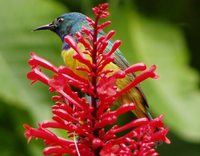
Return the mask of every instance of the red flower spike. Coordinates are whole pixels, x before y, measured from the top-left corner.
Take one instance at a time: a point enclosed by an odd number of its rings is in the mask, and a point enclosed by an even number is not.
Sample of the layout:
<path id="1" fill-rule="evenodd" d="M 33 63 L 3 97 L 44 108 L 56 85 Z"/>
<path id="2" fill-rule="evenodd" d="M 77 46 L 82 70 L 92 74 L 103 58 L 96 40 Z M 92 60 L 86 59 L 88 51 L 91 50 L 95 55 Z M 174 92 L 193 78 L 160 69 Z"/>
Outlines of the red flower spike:
<path id="1" fill-rule="evenodd" d="M 156 143 L 161 141 L 169 145 L 170 141 L 166 136 L 170 128 L 164 128 L 163 120 L 163 115 L 154 119 L 140 118 L 133 120 L 121 126 L 116 122 L 119 116 L 133 111 L 136 107 L 134 103 L 120 103 L 119 107 L 115 109 L 112 106 L 116 99 L 129 90 L 145 80 L 149 78 L 158 78 L 155 72 L 156 66 L 154 65 L 150 68 L 146 69 L 146 65 L 142 63 L 135 64 L 122 71 L 115 72 L 111 69 L 105 70 L 104 67 L 114 61 L 114 54 L 121 44 L 120 40 L 114 41 L 109 51 L 105 52 L 110 44 L 110 40 L 115 33 L 112 29 L 106 36 L 98 33 L 112 22 L 108 21 L 99 25 L 100 18 L 106 18 L 109 16 L 108 9 L 108 2 L 92 9 L 95 15 L 95 21 L 89 18 L 87 20 L 90 28 L 83 27 L 81 32 L 77 32 L 76 37 L 66 36 L 65 40 L 76 52 L 74 57 L 85 66 L 78 66 L 76 70 L 80 70 L 88 75 L 88 77 L 82 77 L 71 69 L 63 66 L 57 67 L 46 60 L 32 53 L 29 63 L 32 69 L 26 76 L 33 82 L 39 81 L 49 86 L 50 92 L 56 92 L 56 95 L 51 98 L 56 102 L 52 107 L 52 121 L 46 121 L 39 124 L 38 128 L 33 128 L 24 123 L 25 132 L 24 134 L 29 143 L 32 138 L 43 139 L 46 146 L 43 151 L 44 155 L 51 155 L 56 156 L 69 155 L 94 156 L 98 155 L 103 156 L 117 155 L 134 156 L 147 156 L 145 155 L 157 156 L 156 148 Z M 130 84 L 119 90 L 116 83 L 119 79 L 125 78 L 129 74 L 134 72 L 140 72 Z M 67 138 L 59 137 L 52 129 L 64 130 L 67 134 Z M 41 71 L 41 67 L 55 73 L 51 78 Z M 77 40 L 84 45 L 85 51 L 80 51 L 77 44 Z M 80 95 L 74 91 L 74 88 L 82 93 Z M 130 131 L 122 135 L 120 134 L 128 129 Z"/>

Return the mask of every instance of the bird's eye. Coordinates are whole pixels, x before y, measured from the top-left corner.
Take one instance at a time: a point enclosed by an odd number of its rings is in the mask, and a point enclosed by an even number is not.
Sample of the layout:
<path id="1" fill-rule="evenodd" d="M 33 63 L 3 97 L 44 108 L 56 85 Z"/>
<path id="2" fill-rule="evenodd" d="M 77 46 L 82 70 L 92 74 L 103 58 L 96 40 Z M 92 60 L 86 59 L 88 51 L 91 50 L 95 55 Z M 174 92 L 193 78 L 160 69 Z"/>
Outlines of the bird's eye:
<path id="1" fill-rule="evenodd" d="M 57 19 L 58 23 L 62 23 L 64 20 L 64 18 L 59 18 Z"/>

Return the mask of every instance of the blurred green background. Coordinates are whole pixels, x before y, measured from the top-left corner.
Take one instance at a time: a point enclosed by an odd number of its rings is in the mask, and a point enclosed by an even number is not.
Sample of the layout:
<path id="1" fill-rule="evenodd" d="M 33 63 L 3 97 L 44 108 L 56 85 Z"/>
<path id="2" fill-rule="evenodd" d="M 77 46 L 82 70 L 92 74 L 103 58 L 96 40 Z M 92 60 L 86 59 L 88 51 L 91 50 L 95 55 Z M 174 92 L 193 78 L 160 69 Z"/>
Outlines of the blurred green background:
<path id="1" fill-rule="evenodd" d="M 113 24 L 108 28 L 117 30 L 116 39 L 120 39 L 124 42 L 120 49 L 128 59 L 130 63 L 143 62 L 149 66 L 155 63 L 158 67 L 157 73 L 161 76 L 158 80 L 149 80 L 141 85 L 149 101 L 151 112 L 156 116 L 163 113 L 165 116 L 165 124 L 171 128 L 170 133 L 171 145 L 163 145 L 158 148 L 161 156 L 170 155 L 185 156 L 189 155 L 194 156 L 200 155 L 200 91 L 199 87 L 200 55 L 200 0 L 110 0 L 110 19 Z M 38 156 L 42 155 L 42 149 L 43 145 L 41 141 L 32 141 L 28 146 L 26 140 L 23 135 L 24 131 L 22 124 L 28 123 L 35 127 L 38 122 L 50 119 L 51 115 L 50 108 L 53 103 L 50 99 L 51 95 L 48 91 L 46 86 L 36 83 L 33 87 L 26 78 L 26 74 L 30 69 L 27 63 L 29 57 L 29 53 L 33 51 L 57 65 L 63 64 L 62 60 L 60 56 L 61 43 L 59 39 L 55 34 L 47 32 L 39 32 L 33 33 L 32 30 L 38 26 L 49 23 L 56 17 L 66 12 L 81 12 L 90 16 L 92 6 L 105 1 L 85 0 L 9 0 L 11 1 L 0 0 L 0 19 L 1 23 L 0 30 L 0 129 L 0 152 L 1 156 Z"/>

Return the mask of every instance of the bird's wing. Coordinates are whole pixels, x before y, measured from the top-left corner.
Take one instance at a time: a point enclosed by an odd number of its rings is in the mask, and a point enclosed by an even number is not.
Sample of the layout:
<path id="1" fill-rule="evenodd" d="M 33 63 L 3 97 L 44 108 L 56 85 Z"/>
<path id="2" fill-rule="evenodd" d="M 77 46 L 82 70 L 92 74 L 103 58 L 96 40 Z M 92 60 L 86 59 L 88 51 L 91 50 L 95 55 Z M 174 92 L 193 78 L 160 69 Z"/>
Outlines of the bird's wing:
<path id="1" fill-rule="evenodd" d="M 128 62 L 122 54 L 120 50 L 118 48 L 114 54 L 114 59 L 115 57 L 114 63 L 122 69 L 120 70 L 124 70 L 130 66 Z M 148 108 L 149 106 L 145 96 L 140 86 L 141 85 L 138 85 L 135 87 L 141 96 L 142 96 L 143 104 Z M 131 82 L 135 77 L 136 77 L 134 73 L 130 74 L 132 75 L 128 75 L 128 76 Z M 107 47 L 106 52 L 108 52 L 113 43 L 112 42 L 111 40 L 108 44 L 108 49 Z"/>

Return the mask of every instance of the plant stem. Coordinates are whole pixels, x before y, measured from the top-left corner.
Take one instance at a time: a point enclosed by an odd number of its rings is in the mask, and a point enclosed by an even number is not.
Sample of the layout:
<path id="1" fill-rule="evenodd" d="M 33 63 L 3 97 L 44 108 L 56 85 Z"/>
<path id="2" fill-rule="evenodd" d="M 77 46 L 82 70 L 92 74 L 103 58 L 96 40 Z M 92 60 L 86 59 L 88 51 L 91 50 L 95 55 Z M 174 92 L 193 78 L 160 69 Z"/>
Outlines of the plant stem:
<path id="1" fill-rule="evenodd" d="M 96 66 L 97 62 L 97 44 L 98 30 L 98 26 L 99 16 L 97 16 L 95 20 L 95 24 L 93 28 L 94 31 L 93 34 L 94 32 L 93 37 L 93 44 L 92 59 L 92 65 L 93 63 L 92 72 L 93 73 L 92 80 L 92 84 L 94 88 L 94 90 L 95 96 L 92 96 L 92 100 L 91 100 L 93 108 L 94 108 L 93 116 L 96 118 L 97 105 L 96 101 L 97 93 L 97 88 L 96 90 L 97 84 L 96 85 L 97 81 L 97 64 Z"/>

